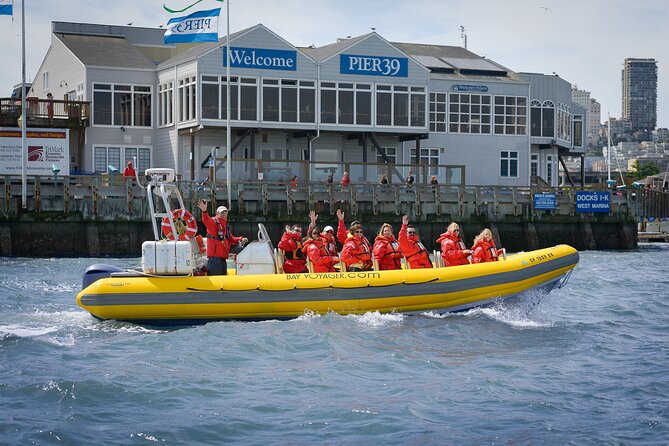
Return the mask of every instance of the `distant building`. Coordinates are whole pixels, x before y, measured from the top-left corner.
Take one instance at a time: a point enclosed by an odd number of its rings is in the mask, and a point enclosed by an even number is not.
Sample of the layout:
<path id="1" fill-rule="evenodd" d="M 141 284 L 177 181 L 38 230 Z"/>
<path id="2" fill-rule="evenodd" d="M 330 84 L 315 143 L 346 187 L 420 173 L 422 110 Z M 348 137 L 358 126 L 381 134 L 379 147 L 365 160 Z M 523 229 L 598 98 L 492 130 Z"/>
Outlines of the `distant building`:
<path id="1" fill-rule="evenodd" d="M 657 124 L 657 80 L 658 74 L 657 63 L 655 59 L 646 59 L 626 58 L 622 73 L 622 118 L 631 121 L 632 132 L 649 132 L 655 129 Z"/>
<path id="2" fill-rule="evenodd" d="M 656 143 L 664 143 L 669 142 L 669 129 L 665 128 L 658 128 L 652 132 L 652 141 Z"/>
<path id="3" fill-rule="evenodd" d="M 587 146 L 596 146 L 599 139 L 599 128 L 601 124 L 601 106 L 596 100 L 590 97 L 591 93 L 588 91 L 580 90 L 575 86 L 573 86 L 571 91 L 572 95 L 572 101 L 586 109 L 587 125 L 585 130 Z"/>

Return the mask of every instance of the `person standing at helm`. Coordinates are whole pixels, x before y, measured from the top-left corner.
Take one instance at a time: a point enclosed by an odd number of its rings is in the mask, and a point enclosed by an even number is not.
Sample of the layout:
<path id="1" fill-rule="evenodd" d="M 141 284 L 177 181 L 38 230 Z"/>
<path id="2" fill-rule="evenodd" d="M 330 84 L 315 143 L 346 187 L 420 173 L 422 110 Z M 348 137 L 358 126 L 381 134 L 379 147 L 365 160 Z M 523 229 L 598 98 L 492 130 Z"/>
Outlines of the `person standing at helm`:
<path id="1" fill-rule="evenodd" d="M 445 266 L 453 266 L 469 264 L 468 256 L 471 255 L 471 251 L 467 249 L 460 236 L 460 226 L 456 223 L 452 222 L 448 227 L 446 232 L 441 234 L 437 241 L 437 242 L 441 244 L 441 253 Z"/>
<path id="2" fill-rule="evenodd" d="M 208 260 L 207 267 L 209 276 L 220 275 L 227 275 L 227 259 L 229 255 L 231 247 L 240 243 L 245 244 L 249 239 L 241 236 L 237 237 L 232 234 L 228 224 L 228 209 L 224 206 L 219 206 L 216 211 L 216 216 L 212 218 L 208 215 L 207 204 L 205 200 L 200 199 L 197 204 L 202 213 L 202 221 L 207 230 L 207 252 Z"/>
<path id="3" fill-rule="evenodd" d="M 409 224 L 409 219 L 407 215 L 402 216 L 402 225 L 398 235 L 398 239 L 401 250 L 410 266 L 411 269 L 428 268 L 432 268 L 433 267 L 427 250 L 418 237 L 417 230 L 414 226 Z"/>

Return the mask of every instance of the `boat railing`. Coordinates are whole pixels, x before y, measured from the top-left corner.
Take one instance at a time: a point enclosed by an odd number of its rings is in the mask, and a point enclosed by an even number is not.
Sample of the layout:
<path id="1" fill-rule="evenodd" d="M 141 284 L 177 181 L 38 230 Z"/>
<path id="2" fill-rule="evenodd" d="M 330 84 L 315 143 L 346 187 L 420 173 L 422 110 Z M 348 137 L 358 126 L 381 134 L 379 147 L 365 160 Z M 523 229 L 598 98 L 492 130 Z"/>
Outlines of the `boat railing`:
<path id="1" fill-rule="evenodd" d="M 518 186 L 463 186 L 416 184 L 410 187 L 394 184 L 388 186 L 372 183 L 357 183 L 345 188 L 320 182 L 299 184 L 295 187 L 282 181 L 233 181 L 232 186 L 232 203 L 228 206 L 232 212 L 243 215 L 271 215 L 288 217 L 307 214 L 310 210 L 333 215 L 340 207 L 349 215 L 411 215 L 419 219 L 435 216 L 447 218 L 460 218 L 472 216 L 484 216 L 494 221 L 511 217 L 526 216 L 539 219 L 545 214 L 575 216 L 575 192 L 580 189 L 558 187 L 551 190 L 555 195 L 556 205 L 553 210 L 534 209 L 533 197 L 537 188 Z M 27 209 L 21 209 L 21 177 L 7 175 L 2 178 L 4 199 L 0 206 L 0 215 L 7 217 L 15 216 L 22 212 L 80 214 L 82 219 L 115 220 L 148 220 L 151 216 L 145 190 L 132 178 L 115 175 L 34 176 L 28 178 L 27 193 Z M 652 217 L 669 218 L 669 193 L 645 189 L 611 191 L 610 215 L 622 218 Z M 196 206 L 197 200 L 204 199 L 210 203 L 226 204 L 227 191 L 225 182 L 218 182 L 213 189 L 209 183 L 180 180 L 174 183 L 183 198 L 184 206 L 194 215 L 199 211 Z"/>

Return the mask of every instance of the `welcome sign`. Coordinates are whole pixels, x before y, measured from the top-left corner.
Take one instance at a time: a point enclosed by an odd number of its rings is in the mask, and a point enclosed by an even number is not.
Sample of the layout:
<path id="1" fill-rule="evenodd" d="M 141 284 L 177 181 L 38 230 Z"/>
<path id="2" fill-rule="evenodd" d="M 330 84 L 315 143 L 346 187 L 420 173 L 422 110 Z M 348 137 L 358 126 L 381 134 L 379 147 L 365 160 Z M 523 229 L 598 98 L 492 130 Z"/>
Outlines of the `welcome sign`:
<path id="1" fill-rule="evenodd" d="M 297 52 L 289 50 L 280 50 L 253 48 L 230 47 L 230 67 L 279 70 L 292 71 L 296 71 L 297 67 Z M 228 60 L 227 54 L 224 46 L 223 57 L 223 66 L 227 66 Z"/>

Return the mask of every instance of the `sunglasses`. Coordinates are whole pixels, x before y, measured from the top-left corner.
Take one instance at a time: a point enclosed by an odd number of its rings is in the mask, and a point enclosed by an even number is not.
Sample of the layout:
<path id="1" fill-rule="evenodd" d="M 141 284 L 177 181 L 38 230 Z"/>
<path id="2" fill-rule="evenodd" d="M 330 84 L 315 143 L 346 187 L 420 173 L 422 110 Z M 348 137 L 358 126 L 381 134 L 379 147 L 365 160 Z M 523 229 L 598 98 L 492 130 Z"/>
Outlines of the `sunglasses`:
<path id="1" fill-rule="evenodd" d="M 302 230 L 301 228 L 295 228 L 294 231 L 296 232 L 300 232 L 301 234 Z"/>
<path id="2" fill-rule="evenodd" d="M 454 229 L 453 232 L 460 232 L 460 230 L 458 229 Z"/>
<path id="3" fill-rule="evenodd" d="M 357 231 L 353 232 L 357 234 L 358 233 L 362 234 L 364 232 L 361 230 L 355 230 Z"/>
<path id="4" fill-rule="evenodd" d="M 414 231 L 407 231 L 407 234 L 410 235 L 414 235 L 417 233 Z"/>
<path id="5" fill-rule="evenodd" d="M 329 230 L 325 232 L 328 232 L 326 233 L 332 234 L 335 232 L 333 230 Z"/>

